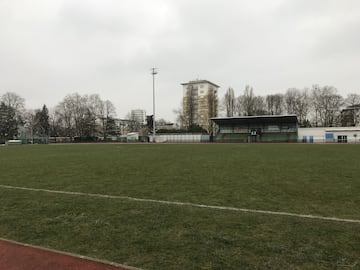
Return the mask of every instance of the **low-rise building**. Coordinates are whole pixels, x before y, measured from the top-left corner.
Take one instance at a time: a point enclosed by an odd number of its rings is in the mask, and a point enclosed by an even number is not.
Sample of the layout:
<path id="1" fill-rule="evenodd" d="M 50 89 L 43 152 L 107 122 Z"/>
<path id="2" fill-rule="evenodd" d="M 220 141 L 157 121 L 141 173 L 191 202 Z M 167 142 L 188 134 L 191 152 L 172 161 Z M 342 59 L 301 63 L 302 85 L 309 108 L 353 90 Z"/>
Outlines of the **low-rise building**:
<path id="1" fill-rule="evenodd" d="M 298 128 L 298 138 L 299 142 L 310 143 L 356 143 L 360 142 L 360 127 L 318 127 L 314 128 Z"/>
<path id="2" fill-rule="evenodd" d="M 341 126 L 345 127 L 358 126 L 359 126 L 360 122 L 360 104 L 355 105 L 349 106 L 341 111 Z"/>

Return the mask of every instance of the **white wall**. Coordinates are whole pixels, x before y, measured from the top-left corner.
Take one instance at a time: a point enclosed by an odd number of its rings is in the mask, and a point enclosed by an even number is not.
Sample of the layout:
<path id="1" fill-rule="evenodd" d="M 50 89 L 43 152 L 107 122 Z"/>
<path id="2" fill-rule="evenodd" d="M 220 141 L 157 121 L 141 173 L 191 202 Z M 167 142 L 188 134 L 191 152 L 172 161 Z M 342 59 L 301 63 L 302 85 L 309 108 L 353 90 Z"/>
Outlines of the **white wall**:
<path id="1" fill-rule="evenodd" d="M 157 134 L 156 137 L 156 142 L 162 143 L 171 142 L 195 142 L 193 143 L 202 142 L 208 142 L 210 141 L 210 137 L 209 135 L 201 134 Z"/>
<path id="2" fill-rule="evenodd" d="M 325 142 L 325 128 L 298 128 L 298 141 L 300 142 L 304 141 L 303 140 L 304 135 L 307 139 L 307 143 L 308 141 L 309 143 L 311 135 L 313 138 L 313 142 L 317 142 L 317 143 L 321 142 Z"/>
<path id="3" fill-rule="evenodd" d="M 321 127 L 319 128 L 299 128 L 298 131 L 298 141 L 301 142 L 303 141 L 303 137 L 306 136 L 307 140 L 307 142 L 310 142 L 310 138 L 312 135 L 313 141 L 314 143 L 333 142 L 337 142 L 338 135 L 339 136 L 347 136 L 347 142 L 352 143 L 357 142 L 355 143 L 360 143 L 360 128 L 358 127 Z M 328 140 L 326 140 L 326 134 L 332 133 L 334 137 L 334 141 Z M 356 134 L 356 137 L 354 137 L 354 134 Z"/>

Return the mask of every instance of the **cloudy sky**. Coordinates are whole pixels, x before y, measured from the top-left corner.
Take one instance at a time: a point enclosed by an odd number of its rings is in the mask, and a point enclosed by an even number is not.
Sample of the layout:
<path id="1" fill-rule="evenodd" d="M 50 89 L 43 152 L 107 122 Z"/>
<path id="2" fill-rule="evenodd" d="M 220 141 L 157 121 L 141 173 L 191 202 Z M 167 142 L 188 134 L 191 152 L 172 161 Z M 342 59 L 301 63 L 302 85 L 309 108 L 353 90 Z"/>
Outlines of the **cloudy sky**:
<path id="1" fill-rule="evenodd" d="M 156 78 L 157 117 L 174 120 L 173 109 L 179 108 L 182 95 L 181 83 L 198 78 L 209 80 L 221 86 L 220 96 L 231 86 L 238 96 L 247 84 L 253 86 L 256 94 L 283 93 L 290 87 L 301 88 L 315 84 L 335 86 L 344 97 L 349 93 L 360 93 L 360 1 L 352 0 L 170 0 L 0 0 L 0 95 L 11 90 L 26 99 L 26 108 L 36 109 L 45 104 L 50 108 L 55 106 L 68 94 L 76 92 L 83 94 L 99 93 L 101 98 L 111 100 L 116 107 L 118 116 L 123 117 L 132 109 L 141 108 L 152 114 L 152 79 L 149 68 L 156 67 L 160 70 Z"/>

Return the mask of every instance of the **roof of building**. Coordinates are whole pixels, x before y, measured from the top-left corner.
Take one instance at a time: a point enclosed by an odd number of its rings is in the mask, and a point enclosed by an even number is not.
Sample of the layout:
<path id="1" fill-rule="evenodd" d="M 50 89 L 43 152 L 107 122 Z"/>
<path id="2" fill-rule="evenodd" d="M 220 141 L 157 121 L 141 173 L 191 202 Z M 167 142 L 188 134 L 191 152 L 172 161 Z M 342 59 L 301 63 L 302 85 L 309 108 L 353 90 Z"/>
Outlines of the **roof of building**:
<path id="1" fill-rule="evenodd" d="M 181 83 L 181 85 L 197 84 L 203 83 L 207 83 L 219 88 L 221 86 L 214 84 L 216 83 L 213 83 L 207 80 L 192 80 L 194 81 L 190 81 L 186 83 Z"/>
<path id="2" fill-rule="evenodd" d="M 257 116 L 249 116 L 227 117 L 219 117 L 211 118 L 211 120 L 215 122 L 217 124 L 240 124 L 257 123 L 261 122 L 262 123 L 276 122 L 287 123 L 297 123 L 297 116 L 295 115 L 259 115 Z"/>
<path id="3" fill-rule="evenodd" d="M 341 111 L 349 111 L 356 110 L 360 109 L 360 104 L 354 104 L 356 105 L 352 105 L 348 106 Z"/>
<path id="4" fill-rule="evenodd" d="M 360 131 L 360 127 L 336 127 L 334 128 L 326 128 L 325 131 L 328 132 L 356 132 Z"/>

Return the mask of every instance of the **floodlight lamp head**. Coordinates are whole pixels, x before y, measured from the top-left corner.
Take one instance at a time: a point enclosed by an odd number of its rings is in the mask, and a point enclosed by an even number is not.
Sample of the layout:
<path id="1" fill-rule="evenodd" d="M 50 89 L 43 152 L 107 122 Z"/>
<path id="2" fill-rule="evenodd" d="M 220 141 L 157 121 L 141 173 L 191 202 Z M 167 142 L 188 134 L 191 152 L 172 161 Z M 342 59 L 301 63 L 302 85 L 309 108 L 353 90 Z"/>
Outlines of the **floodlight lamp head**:
<path id="1" fill-rule="evenodd" d="M 151 74 L 154 75 L 155 75 L 159 72 L 157 72 L 157 68 L 152 68 L 151 70 Z"/>

